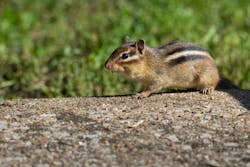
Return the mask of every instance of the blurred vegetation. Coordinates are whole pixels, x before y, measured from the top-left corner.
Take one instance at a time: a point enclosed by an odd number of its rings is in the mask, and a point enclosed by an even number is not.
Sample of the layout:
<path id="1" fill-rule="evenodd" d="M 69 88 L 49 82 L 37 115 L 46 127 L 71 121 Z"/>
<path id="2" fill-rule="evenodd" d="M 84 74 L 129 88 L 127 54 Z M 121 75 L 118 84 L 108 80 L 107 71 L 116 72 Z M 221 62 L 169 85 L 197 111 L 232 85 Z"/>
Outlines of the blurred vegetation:
<path id="1" fill-rule="evenodd" d="M 211 52 L 219 67 L 220 73 L 242 88 L 250 90 L 250 0 L 231 1 L 227 0 L 216 1 L 188 0 L 179 1 L 173 0 L 144 0 L 108 0 L 53 0 L 34 1 L 30 0 L 0 0 L 0 98 L 52 97 L 87 96 L 95 96 L 134 93 L 141 89 L 141 85 L 127 80 L 121 76 L 112 73 L 104 69 L 104 63 L 112 51 L 122 43 L 125 36 L 129 35 L 134 41 L 142 37 L 150 46 L 154 47 L 173 40 L 182 40 L 189 41 L 199 44 Z"/>

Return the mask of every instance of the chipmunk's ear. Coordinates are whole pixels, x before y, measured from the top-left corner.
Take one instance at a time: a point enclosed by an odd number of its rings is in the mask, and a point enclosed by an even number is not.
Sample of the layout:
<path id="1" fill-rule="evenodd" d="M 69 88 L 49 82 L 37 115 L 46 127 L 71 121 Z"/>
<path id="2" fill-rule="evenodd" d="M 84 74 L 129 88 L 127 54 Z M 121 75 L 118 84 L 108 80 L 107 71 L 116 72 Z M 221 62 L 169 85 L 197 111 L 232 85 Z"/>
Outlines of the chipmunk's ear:
<path id="1" fill-rule="evenodd" d="M 131 41 L 129 37 L 130 36 L 126 36 L 124 40 L 126 44 L 127 43 L 131 43 Z"/>
<path id="2" fill-rule="evenodd" d="M 136 43 L 136 47 L 138 51 L 142 54 L 143 53 L 144 45 L 144 40 L 139 39 Z"/>

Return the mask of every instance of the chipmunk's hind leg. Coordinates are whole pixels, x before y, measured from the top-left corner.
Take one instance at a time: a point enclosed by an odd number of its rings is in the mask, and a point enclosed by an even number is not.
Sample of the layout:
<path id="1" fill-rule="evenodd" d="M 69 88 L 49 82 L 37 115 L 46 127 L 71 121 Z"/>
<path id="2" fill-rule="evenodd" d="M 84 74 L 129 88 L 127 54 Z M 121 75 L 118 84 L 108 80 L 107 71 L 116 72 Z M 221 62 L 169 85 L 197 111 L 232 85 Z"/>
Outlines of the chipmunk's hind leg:
<path id="1" fill-rule="evenodd" d="M 204 88 L 203 88 L 199 91 L 203 94 L 211 95 L 214 90 L 214 87 L 206 87 Z"/>
<path id="2" fill-rule="evenodd" d="M 204 94 L 211 95 L 215 89 L 215 87 L 216 87 L 219 80 L 219 75 L 217 71 L 212 68 L 207 68 L 207 70 L 206 70 L 200 75 L 199 75 L 197 83 L 198 86 L 197 86 L 201 93 Z"/>
<path id="3" fill-rule="evenodd" d="M 204 94 L 211 95 L 215 89 L 216 86 L 218 81 L 217 80 L 215 77 L 216 76 L 203 75 L 199 77 L 198 89 L 199 89 L 202 94 Z"/>

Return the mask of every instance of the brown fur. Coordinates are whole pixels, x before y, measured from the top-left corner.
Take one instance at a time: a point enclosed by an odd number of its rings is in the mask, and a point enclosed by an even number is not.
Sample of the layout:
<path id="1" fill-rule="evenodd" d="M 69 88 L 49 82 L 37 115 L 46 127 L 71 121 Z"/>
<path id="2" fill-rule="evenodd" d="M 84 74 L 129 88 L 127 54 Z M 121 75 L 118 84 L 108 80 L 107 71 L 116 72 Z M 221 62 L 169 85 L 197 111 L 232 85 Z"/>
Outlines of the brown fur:
<path id="1" fill-rule="evenodd" d="M 151 48 L 146 45 L 144 45 L 144 41 L 140 40 L 135 43 L 127 42 L 120 47 L 115 50 L 106 62 L 105 66 L 112 71 L 115 71 L 124 75 L 129 78 L 140 81 L 146 85 L 146 89 L 141 93 L 140 92 L 139 97 L 146 97 L 155 91 L 159 90 L 165 87 L 190 88 L 195 88 L 206 94 L 210 94 L 215 88 L 219 80 L 219 76 L 217 68 L 215 63 L 212 58 L 206 50 L 202 48 L 191 43 L 181 42 L 173 42 L 165 45 L 158 48 Z M 124 59 L 121 58 L 122 53 L 129 53 L 131 52 L 135 53 L 131 57 Z"/>

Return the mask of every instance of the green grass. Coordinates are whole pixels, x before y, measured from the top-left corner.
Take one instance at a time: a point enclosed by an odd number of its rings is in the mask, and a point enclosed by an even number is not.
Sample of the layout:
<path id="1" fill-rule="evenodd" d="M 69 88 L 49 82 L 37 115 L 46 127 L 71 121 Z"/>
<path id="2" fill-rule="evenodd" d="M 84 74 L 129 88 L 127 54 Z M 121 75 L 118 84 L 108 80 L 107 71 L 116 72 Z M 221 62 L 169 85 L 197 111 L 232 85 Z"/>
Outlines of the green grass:
<path id="1" fill-rule="evenodd" d="M 250 90 L 250 2 L 246 0 L 233 1 L 223 0 L 219 1 L 185 0 L 181 1 L 171 0 L 161 0 L 149 1 L 135 0 L 131 1 L 127 0 L 99 0 L 95 1 L 89 0 L 45 0 L 41 1 L 23 0 L 1 0 L 0 6 L 0 98 L 50 97 L 95 96 L 134 93 L 141 89 L 141 85 L 127 80 L 121 76 L 112 73 L 104 69 L 104 63 L 112 51 L 121 44 L 125 36 L 129 35 L 134 41 L 142 37 L 152 48 L 173 40 L 182 40 L 189 41 L 199 44 L 211 52 L 217 63 L 221 74 L 228 78 L 242 88 Z"/>

